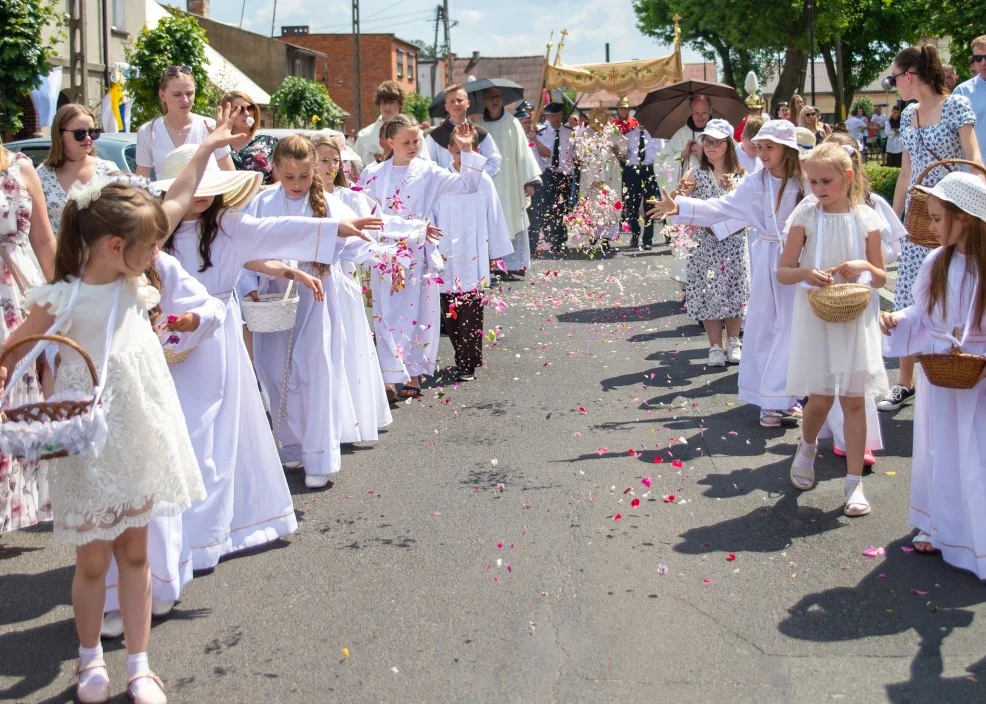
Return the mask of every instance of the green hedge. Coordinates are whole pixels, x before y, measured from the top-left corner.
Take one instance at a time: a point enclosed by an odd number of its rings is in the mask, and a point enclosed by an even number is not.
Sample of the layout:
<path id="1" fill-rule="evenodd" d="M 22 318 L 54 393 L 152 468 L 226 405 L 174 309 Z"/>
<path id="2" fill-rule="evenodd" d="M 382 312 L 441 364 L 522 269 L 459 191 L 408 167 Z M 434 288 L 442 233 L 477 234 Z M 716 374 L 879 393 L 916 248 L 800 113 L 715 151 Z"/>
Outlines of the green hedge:
<path id="1" fill-rule="evenodd" d="M 873 191 L 884 197 L 889 203 L 893 203 L 894 193 L 900 169 L 895 167 L 887 167 L 872 163 L 865 163 L 865 170 L 871 184 Z"/>

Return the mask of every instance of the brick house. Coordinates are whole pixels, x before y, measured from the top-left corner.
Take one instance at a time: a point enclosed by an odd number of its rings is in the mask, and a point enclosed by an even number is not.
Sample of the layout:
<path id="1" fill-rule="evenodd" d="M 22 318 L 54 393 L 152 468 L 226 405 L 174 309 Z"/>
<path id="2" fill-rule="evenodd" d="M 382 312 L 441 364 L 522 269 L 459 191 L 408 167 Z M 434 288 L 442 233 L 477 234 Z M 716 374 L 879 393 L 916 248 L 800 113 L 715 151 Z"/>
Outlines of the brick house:
<path id="1" fill-rule="evenodd" d="M 359 89 L 360 93 L 360 106 L 356 105 L 354 83 L 354 42 L 352 34 L 309 34 L 307 26 L 283 27 L 280 40 L 324 54 L 316 63 L 316 79 L 324 82 L 333 100 L 353 117 L 345 125 L 346 133 L 354 132 L 373 121 L 377 114 L 374 102 L 374 94 L 380 83 L 389 80 L 395 81 L 406 92 L 417 91 L 418 47 L 391 34 L 377 34 L 365 33 L 360 35 L 360 51 L 361 65 Z"/>

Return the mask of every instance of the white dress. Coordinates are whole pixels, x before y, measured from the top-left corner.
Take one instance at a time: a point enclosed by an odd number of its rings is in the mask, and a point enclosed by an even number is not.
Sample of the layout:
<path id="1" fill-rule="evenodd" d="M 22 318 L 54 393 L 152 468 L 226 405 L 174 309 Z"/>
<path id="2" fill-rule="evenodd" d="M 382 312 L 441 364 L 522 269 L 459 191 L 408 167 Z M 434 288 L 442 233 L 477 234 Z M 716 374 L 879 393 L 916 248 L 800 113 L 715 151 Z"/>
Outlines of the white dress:
<path id="1" fill-rule="evenodd" d="M 37 167 L 37 173 L 39 177 L 45 199 L 48 215 L 52 230 L 57 238 L 59 231 L 62 213 L 68 200 L 68 195 L 57 178 L 56 169 L 43 164 Z M 104 177 L 111 173 L 119 171 L 119 167 L 114 162 L 103 159 L 98 159 L 90 178 Z"/>
<path id="2" fill-rule="evenodd" d="M 174 334 L 181 340 L 175 344 L 171 335 L 162 332 L 159 339 L 162 345 L 177 351 L 196 348 L 215 335 L 220 328 L 225 317 L 225 305 L 210 296 L 202 284 L 184 270 L 174 258 L 162 251 L 155 256 L 154 266 L 162 282 L 159 325 L 172 315 L 179 316 L 189 313 L 198 314 L 200 322 L 196 331 Z M 190 545 L 183 538 L 182 515 L 156 517 L 148 526 L 148 543 L 147 550 L 153 600 L 176 601 L 182 589 L 193 577 Z M 106 579 L 106 591 L 105 612 L 119 610 L 118 569 L 113 556 Z M 195 452 L 201 467 L 203 447 L 195 441 L 202 436 L 197 428 L 191 428 L 190 435 Z M 187 398 L 187 384 L 177 388 L 180 402 Z M 169 365 L 172 375 L 179 365 Z"/>
<path id="3" fill-rule="evenodd" d="M 257 259 L 289 259 L 316 260 L 331 263 L 338 254 L 337 221 L 294 217 L 257 219 L 238 211 L 226 211 L 211 251 L 213 266 L 200 273 L 198 221 L 183 221 L 173 235 L 170 249 L 185 269 L 203 284 L 210 294 L 225 303 L 226 315 L 221 330 L 198 346 L 187 361 L 171 368 L 197 445 L 203 448 L 200 457 L 208 498 L 189 509 L 183 517 L 183 530 L 192 550 L 195 570 L 214 568 L 222 555 L 262 545 L 297 531 L 293 503 L 267 419 L 256 378 L 242 338 L 242 319 L 238 302 L 232 294 L 245 262 Z"/>
<path id="4" fill-rule="evenodd" d="M 971 389 L 952 389 L 931 385 L 919 364 L 917 382 L 920 389 L 915 402 L 910 504 L 907 523 L 931 535 L 931 542 L 949 564 L 973 572 L 981 579 L 986 579 L 986 453 L 982 445 L 986 434 L 986 383 L 980 381 Z M 948 270 L 947 311 L 937 305 L 932 315 L 928 314 L 928 287 L 933 262 L 946 253 L 947 247 L 934 250 L 921 265 L 913 289 L 914 303 L 902 312 L 902 318 L 888 340 L 885 350 L 889 356 L 906 356 L 922 353 L 944 353 L 951 349 L 950 335 L 962 342 L 962 352 L 986 356 L 986 321 L 971 320 L 974 297 L 980 284 L 974 267 L 968 272 L 966 257 L 955 251 Z M 970 332 L 963 341 L 962 331 L 968 326 Z"/>
<path id="5" fill-rule="evenodd" d="M 436 366 L 439 338 L 440 293 L 436 275 L 442 266 L 434 245 L 407 239 L 410 264 L 403 290 L 379 298 L 380 312 L 376 325 L 377 349 L 385 381 L 389 383 L 405 383 L 413 376 L 433 374 Z M 415 159 L 408 166 L 394 167 L 392 159 L 370 165 L 362 172 L 360 184 L 364 193 L 376 201 L 384 213 L 401 217 L 422 219 L 432 213 L 438 198 L 444 194 L 475 193 L 482 179 L 485 157 L 472 152 L 464 152 L 461 157 L 461 172 L 448 171 L 431 162 Z"/>
<path id="6" fill-rule="evenodd" d="M 140 126 L 137 134 L 136 155 L 136 166 L 151 167 L 158 178 L 162 178 L 164 163 L 168 154 L 178 147 L 187 144 L 201 144 L 207 137 L 211 129 L 215 129 L 215 120 L 192 113 L 192 123 L 182 145 L 175 145 L 161 116 Z M 228 146 L 214 150 L 214 158 L 219 161 L 232 152 Z"/>
<path id="7" fill-rule="evenodd" d="M 119 284 L 83 285 L 63 332 L 88 352 L 98 370 L 109 353 L 105 398 L 108 435 L 102 452 L 98 457 L 88 453 L 54 460 L 49 475 L 56 536 L 78 546 L 96 540 L 112 541 L 128 528 L 145 526 L 157 516 L 176 515 L 206 495 L 181 407 L 158 340 L 149 323 L 147 311 L 158 303 L 161 295 L 142 277 L 123 281 L 112 340 L 107 350 L 106 329 Z M 78 354 L 63 351 L 56 383 L 57 391 L 92 392 L 93 385 L 89 370 Z M 74 283 L 63 281 L 33 288 L 27 295 L 31 304 L 45 306 L 51 315 L 61 314 L 69 303 Z"/>
<path id="8" fill-rule="evenodd" d="M 871 304 L 856 320 L 840 323 L 826 322 L 815 314 L 808 300 L 808 287 L 797 284 L 792 321 L 790 358 L 788 365 L 787 393 L 799 397 L 811 394 L 834 396 L 869 397 L 885 393 L 889 388 L 881 350 L 881 336 L 876 308 Z M 800 267 L 823 269 L 833 267 L 853 259 L 865 259 L 867 233 L 882 230 L 882 222 L 872 209 L 864 205 L 856 206 L 851 213 L 823 213 L 817 201 L 805 200 L 797 207 L 788 222 L 788 233 L 792 227 L 804 227 L 806 240 L 800 258 Z M 835 276 L 835 283 L 848 283 L 841 276 Z M 872 289 L 871 297 L 878 297 L 878 289 Z M 820 213 L 823 231 L 818 231 Z"/>

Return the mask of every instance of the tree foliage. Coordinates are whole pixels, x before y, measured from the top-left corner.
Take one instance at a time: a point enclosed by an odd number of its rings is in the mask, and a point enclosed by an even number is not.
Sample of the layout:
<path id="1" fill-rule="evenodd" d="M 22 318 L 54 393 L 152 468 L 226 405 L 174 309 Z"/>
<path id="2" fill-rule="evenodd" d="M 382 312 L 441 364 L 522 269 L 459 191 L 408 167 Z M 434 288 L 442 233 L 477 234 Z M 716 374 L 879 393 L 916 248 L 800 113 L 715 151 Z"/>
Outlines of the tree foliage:
<path id="1" fill-rule="evenodd" d="M 429 116 L 428 109 L 431 102 L 429 98 L 423 96 L 416 92 L 412 91 L 405 95 L 403 109 L 403 113 L 413 116 L 419 123 L 429 121 Z"/>
<path id="2" fill-rule="evenodd" d="M 42 31 L 47 26 L 61 26 L 61 19 L 55 9 L 55 0 L 3 0 L 0 5 L 0 73 L 0 133 L 16 133 L 22 129 L 22 118 L 19 100 L 32 90 L 38 87 L 51 70 L 50 58 L 54 55 L 53 41 L 44 41 Z"/>
<path id="3" fill-rule="evenodd" d="M 981 8 L 973 3 L 969 3 L 935 0 L 925 0 L 924 11 L 925 36 L 950 37 L 949 49 L 952 56 L 952 63 L 958 71 L 960 76 L 967 77 L 969 73 L 966 61 L 971 54 L 971 40 L 986 34 L 986 25 L 983 21 Z"/>
<path id="4" fill-rule="evenodd" d="M 301 128 L 313 128 L 336 127 L 342 124 L 345 113 L 331 98 L 325 85 L 319 82 L 305 79 L 299 76 L 287 76 L 271 97 L 270 107 L 276 127 Z"/>
<path id="5" fill-rule="evenodd" d="M 158 93 L 162 73 L 169 67 L 186 65 L 191 67 L 196 86 L 196 96 L 193 108 L 194 113 L 209 115 L 214 113 L 221 95 L 220 90 L 210 81 L 206 66 L 205 47 L 207 40 L 205 31 L 192 16 L 180 13 L 161 19 L 156 27 L 143 27 L 134 42 L 125 48 L 126 57 L 131 69 L 125 80 L 125 87 L 133 98 L 132 119 L 135 124 L 139 125 L 162 113 Z"/>

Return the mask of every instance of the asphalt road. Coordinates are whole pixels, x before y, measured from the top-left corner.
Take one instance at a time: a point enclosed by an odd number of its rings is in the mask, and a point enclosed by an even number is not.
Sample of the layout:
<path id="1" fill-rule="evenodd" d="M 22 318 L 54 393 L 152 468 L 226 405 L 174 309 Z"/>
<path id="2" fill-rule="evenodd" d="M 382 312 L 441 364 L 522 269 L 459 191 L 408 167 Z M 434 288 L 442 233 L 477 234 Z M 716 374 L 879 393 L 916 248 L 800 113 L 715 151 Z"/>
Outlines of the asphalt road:
<path id="1" fill-rule="evenodd" d="M 381 442 L 349 451 L 333 487 L 313 494 L 296 472 L 289 474 L 301 527 L 297 535 L 275 548 L 230 560 L 188 586 L 173 616 L 152 629 L 151 664 L 165 681 L 172 702 L 717 702 L 986 702 L 986 586 L 932 557 L 901 551 L 911 535 L 906 519 L 912 410 L 883 417 L 887 449 L 865 482 L 874 515 L 852 520 L 841 515 L 843 463 L 825 448 L 818 463 L 820 485 L 804 495 L 791 490 L 785 476 L 798 431 L 759 428 L 756 411 L 735 400 L 736 369 L 708 371 L 702 330 L 682 314 L 677 285 L 667 279 L 668 253 L 661 248 L 633 258 L 539 260 L 525 282 L 509 285 L 506 314 L 486 319 L 503 330 L 476 382 L 427 390 L 422 400 L 401 405 Z M 72 551 L 37 528 L 0 539 L 0 700 L 69 702 L 76 644 L 69 603 Z M 116 643 L 107 650 L 115 690 L 123 692 L 125 651 Z M 871 560 L 860 553 L 873 545 L 887 553 Z"/>

